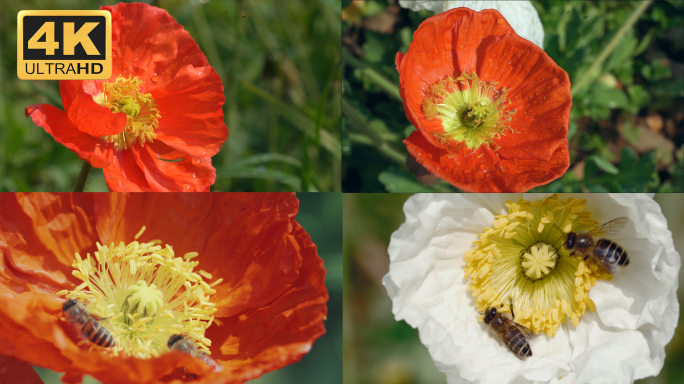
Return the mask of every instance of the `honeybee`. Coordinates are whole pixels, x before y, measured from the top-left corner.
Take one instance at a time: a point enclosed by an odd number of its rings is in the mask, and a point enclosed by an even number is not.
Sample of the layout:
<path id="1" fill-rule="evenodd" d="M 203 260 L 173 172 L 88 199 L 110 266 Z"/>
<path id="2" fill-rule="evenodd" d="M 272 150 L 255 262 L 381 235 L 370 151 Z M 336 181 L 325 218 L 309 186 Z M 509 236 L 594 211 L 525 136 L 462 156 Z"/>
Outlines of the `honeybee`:
<path id="1" fill-rule="evenodd" d="M 511 303 L 510 308 L 513 319 L 509 319 L 505 314 L 499 312 L 496 307 L 488 307 L 485 311 L 484 323 L 490 325 L 501 340 L 511 352 L 521 359 L 532 356 L 532 351 L 529 342 L 533 336 L 533 332 L 529 329 L 515 322 L 514 320 L 513 304 Z"/>
<path id="2" fill-rule="evenodd" d="M 83 303 L 73 299 L 69 299 L 63 303 L 63 311 L 66 318 L 69 323 L 80 332 L 82 336 L 94 344 L 105 348 L 109 348 L 115 344 L 113 337 L 104 327 L 99 321 L 107 319 L 99 318 L 91 314 Z"/>
<path id="3" fill-rule="evenodd" d="M 208 365 L 216 372 L 220 372 L 224 369 L 221 364 L 206 353 L 199 351 L 197 347 L 193 341 L 179 334 L 171 336 L 168 341 L 167 345 L 170 349 L 177 350 L 190 355 L 201 359 Z"/>
<path id="4" fill-rule="evenodd" d="M 621 217 L 612 220 L 602 225 L 591 231 L 579 233 L 571 232 L 567 233 L 564 247 L 569 250 L 572 250 L 571 255 L 578 253 L 584 255 L 584 260 L 591 258 L 600 266 L 615 276 L 619 272 L 620 268 L 629 264 L 629 259 L 627 253 L 617 244 L 610 240 L 596 236 L 599 232 L 605 235 L 616 232 L 620 228 L 627 222 L 627 217 Z"/>

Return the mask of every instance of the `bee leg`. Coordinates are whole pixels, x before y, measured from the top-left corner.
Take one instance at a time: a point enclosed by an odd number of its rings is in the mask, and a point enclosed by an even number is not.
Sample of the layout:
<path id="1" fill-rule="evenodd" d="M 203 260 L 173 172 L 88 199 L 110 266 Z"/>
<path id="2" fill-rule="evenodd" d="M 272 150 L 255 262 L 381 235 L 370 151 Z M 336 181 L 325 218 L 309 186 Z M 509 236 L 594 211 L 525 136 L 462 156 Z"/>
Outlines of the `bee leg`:
<path id="1" fill-rule="evenodd" d="M 184 367 L 184 371 L 185 375 L 184 377 L 189 377 L 194 380 L 198 378 L 198 376 L 193 374 L 190 374 L 187 369 L 187 368 Z"/>
<path id="2" fill-rule="evenodd" d="M 587 255 L 585 255 L 584 260 L 585 262 L 587 260 L 589 256 Z"/>
<path id="3" fill-rule="evenodd" d="M 513 304 L 511 299 L 510 306 L 511 314 L 513 319 L 515 319 L 515 317 L 513 309 Z"/>

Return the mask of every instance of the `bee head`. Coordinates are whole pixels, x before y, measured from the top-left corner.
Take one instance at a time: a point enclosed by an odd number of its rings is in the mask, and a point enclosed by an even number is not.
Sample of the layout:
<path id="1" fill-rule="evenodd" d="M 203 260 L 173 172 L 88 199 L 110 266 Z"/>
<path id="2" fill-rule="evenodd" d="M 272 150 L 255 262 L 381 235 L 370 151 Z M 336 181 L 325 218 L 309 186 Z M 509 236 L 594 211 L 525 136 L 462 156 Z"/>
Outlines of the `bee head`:
<path id="1" fill-rule="evenodd" d="M 170 349 L 175 343 L 184 338 L 182 335 L 178 334 L 174 335 L 172 335 L 169 339 L 167 345 Z"/>
<path id="2" fill-rule="evenodd" d="M 488 307 L 485 312 L 485 316 L 484 320 L 485 324 L 489 324 L 493 318 L 497 315 L 497 309 L 494 307 Z"/>
<path id="3" fill-rule="evenodd" d="M 575 245 L 576 237 L 576 233 L 572 232 L 568 233 L 567 232 L 565 243 L 564 241 L 564 246 L 568 249 L 572 249 Z"/>
<path id="4" fill-rule="evenodd" d="M 70 300 L 65 301 L 63 305 L 63 311 L 67 311 L 72 307 L 77 304 L 78 304 L 78 301 L 73 299 L 68 299 Z"/>

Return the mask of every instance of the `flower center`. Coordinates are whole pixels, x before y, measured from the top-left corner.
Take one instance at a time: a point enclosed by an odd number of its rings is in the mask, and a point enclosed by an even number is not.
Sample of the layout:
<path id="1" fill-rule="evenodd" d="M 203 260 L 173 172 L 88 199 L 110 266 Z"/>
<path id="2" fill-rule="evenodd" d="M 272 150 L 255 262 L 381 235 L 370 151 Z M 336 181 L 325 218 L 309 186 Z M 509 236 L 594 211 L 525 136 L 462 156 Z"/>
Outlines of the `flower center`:
<path id="1" fill-rule="evenodd" d="M 584 261 L 580 255 L 572 256 L 563 247 L 566 232 L 583 232 L 599 226 L 585 205 L 586 201 L 573 199 L 559 200 L 557 194 L 539 201 L 531 202 L 521 199 L 517 203 L 507 202 L 509 213 L 497 216 L 492 228 L 485 228 L 471 250 L 465 253 L 465 276 L 470 278 L 469 290 L 473 291 L 478 311 L 482 312 L 488 307 L 513 302 L 516 316 L 515 321 L 537 333 L 544 332 L 550 336 L 555 335 L 558 326 L 570 317 L 575 327 L 586 309 L 595 310 L 594 302 L 588 297 L 588 292 L 598 279 L 611 279 L 611 275 L 590 259 Z"/>
<path id="2" fill-rule="evenodd" d="M 524 275 L 533 282 L 542 279 L 555 269 L 558 261 L 558 255 L 557 250 L 553 245 L 540 241 L 523 250 L 521 254 L 521 264 Z"/>
<path id="3" fill-rule="evenodd" d="M 508 101 L 506 94 L 506 89 L 497 90 L 495 82 L 484 82 L 475 74 L 462 73 L 459 77 L 446 77 L 433 84 L 425 91 L 421 107 L 424 115 L 428 120 L 441 119 L 443 131 L 433 133 L 445 146 L 454 140 L 457 145 L 465 144 L 468 149 L 474 150 L 484 145 L 489 145 L 510 129 L 508 124 L 516 110 L 505 111 L 505 105 Z"/>
<path id="4" fill-rule="evenodd" d="M 126 79 L 120 75 L 111 83 L 104 83 L 101 93 L 93 98 L 98 104 L 108 108 L 114 113 L 122 112 L 126 114 L 126 124 L 124 129 L 120 134 L 104 136 L 105 141 L 113 142 L 116 148 L 127 149 L 137 142 L 143 147 L 146 142 L 152 142 L 156 137 L 155 130 L 158 125 L 158 120 L 161 116 L 157 108 L 156 102 L 149 93 L 143 94 L 139 91 L 143 83 L 139 78 L 130 76 Z"/>
<path id="5" fill-rule="evenodd" d="M 220 325 L 213 315 L 216 311 L 215 304 L 209 301 L 209 295 L 217 292 L 212 288 L 224 280 L 218 279 L 209 286 L 201 276 L 212 278 L 206 271 L 192 272 L 199 262 L 190 260 L 199 254 L 192 252 L 177 258 L 170 244 L 162 248 L 160 239 L 144 243 L 134 241 L 126 245 L 122 242 L 118 245 L 103 246 L 97 243 L 98 250 L 92 258 L 90 254 L 84 259 L 76 252 L 73 275 L 84 282 L 72 291 L 61 291 L 56 294 L 75 299 L 86 305 L 91 315 L 103 318 L 98 322 L 114 337 L 114 346 L 106 349 L 116 356 L 132 356 L 140 358 L 156 357 L 170 350 L 166 344 L 172 335 L 181 334 L 194 341 L 200 350 L 209 354 L 210 340 L 204 337 L 206 329 L 214 322 Z M 144 228 L 135 237 L 136 241 L 144 232 Z M 98 348 L 91 342 L 91 349 Z"/>

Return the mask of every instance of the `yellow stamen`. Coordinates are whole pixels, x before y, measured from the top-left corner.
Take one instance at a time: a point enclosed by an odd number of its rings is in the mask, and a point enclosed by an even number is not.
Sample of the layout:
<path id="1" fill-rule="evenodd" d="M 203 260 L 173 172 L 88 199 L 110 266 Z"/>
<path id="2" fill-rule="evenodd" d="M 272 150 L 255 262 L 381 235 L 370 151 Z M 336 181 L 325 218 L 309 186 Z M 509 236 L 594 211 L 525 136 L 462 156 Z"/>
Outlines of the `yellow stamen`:
<path id="1" fill-rule="evenodd" d="M 75 257 L 73 274 L 84 282 L 72 291 L 61 291 L 57 294 L 82 301 L 93 315 L 104 318 L 100 323 L 114 336 L 115 346 L 103 350 L 115 356 L 132 356 L 143 358 L 157 356 L 168 351 L 167 343 L 171 334 L 183 334 L 198 344 L 204 343 L 204 334 L 216 309 L 207 296 L 215 292 L 203 279 L 201 275 L 193 272 L 198 263 L 176 257 L 171 246 L 161 246 L 155 241 L 144 243 L 134 241 L 126 245 L 122 243 L 103 246 L 97 243 L 97 251 L 92 258 L 89 253 L 85 260 L 80 255 Z M 135 237 L 141 237 L 145 227 Z"/>
<path id="2" fill-rule="evenodd" d="M 516 203 L 506 202 L 510 213 L 497 216 L 492 228 L 486 228 L 474 243 L 475 247 L 465 254 L 465 276 L 470 278 L 469 290 L 473 291 L 478 311 L 482 312 L 489 306 L 513 303 L 516 316 L 514 320 L 537 333 L 544 332 L 551 336 L 555 334 L 559 325 L 569 318 L 576 327 L 587 308 L 593 311 L 596 307 L 587 294 L 598 279 L 611 279 L 610 274 L 597 266 L 591 259 L 585 261 L 579 256 L 572 257 L 563 247 L 566 231 L 581 232 L 597 227 L 598 222 L 590 218 L 591 214 L 585 206 L 586 201 L 571 199 L 559 201 L 556 194 L 540 201 L 532 202 L 521 199 Z"/>
<path id="3" fill-rule="evenodd" d="M 504 111 L 508 102 L 506 89 L 497 89 L 497 82 L 484 82 L 476 74 L 464 73 L 457 77 L 446 77 L 433 84 L 426 90 L 421 106 L 424 116 L 429 120 L 437 118 L 441 120 L 443 132 L 432 133 L 445 145 L 456 146 L 464 145 L 470 150 L 476 150 L 482 146 L 489 146 L 508 130 L 512 130 L 508 125 L 511 120 L 515 110 Z"/>
<path id="4" fill-rule="evenodd" d="M 101 106 L 109 108 L 111 112 L 116 113 L 123 112 L 126 116 L 126 124 L 123 131 L 115 135 L 102 137 L 108 141 L 113 143 L 117 149 L 127 149 L 137 143 L 144 147 L 145 142 L 152 142 L 156 137 L 155 130 L 159 125 L 158 120 L 161 116 L 156 103 L 150 93 L 144 94 L 140 92 L 143 82 L 137 77 L 130 76 L 126 79 L 120 75 L 112 82 L 103 84 L 102 92 L 92 99 Z M 144 227 L 135 239 L 144 232 Z"/>

